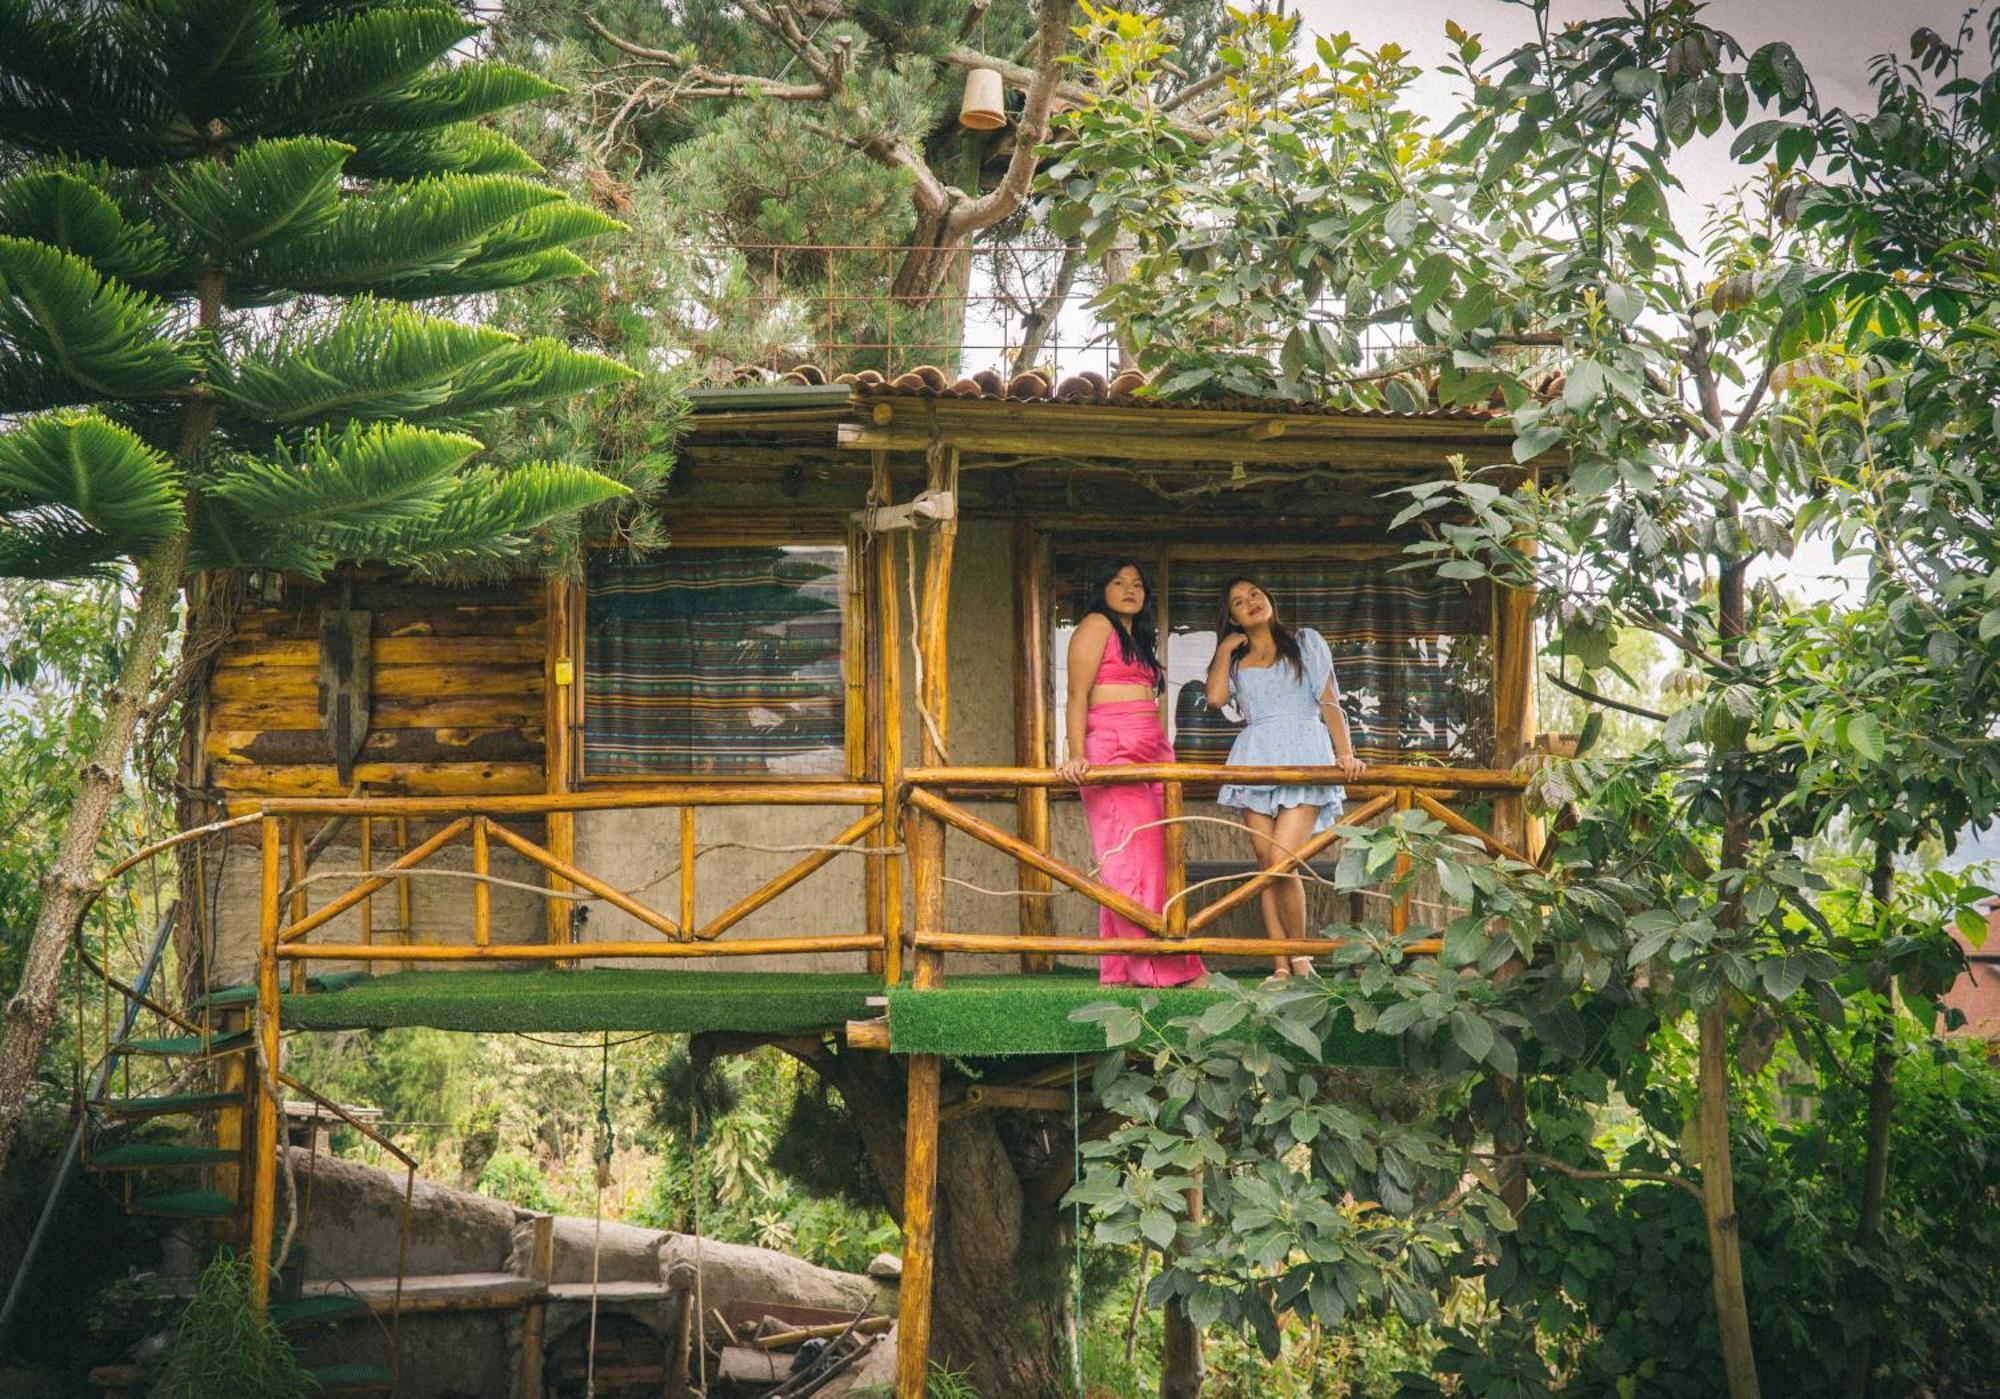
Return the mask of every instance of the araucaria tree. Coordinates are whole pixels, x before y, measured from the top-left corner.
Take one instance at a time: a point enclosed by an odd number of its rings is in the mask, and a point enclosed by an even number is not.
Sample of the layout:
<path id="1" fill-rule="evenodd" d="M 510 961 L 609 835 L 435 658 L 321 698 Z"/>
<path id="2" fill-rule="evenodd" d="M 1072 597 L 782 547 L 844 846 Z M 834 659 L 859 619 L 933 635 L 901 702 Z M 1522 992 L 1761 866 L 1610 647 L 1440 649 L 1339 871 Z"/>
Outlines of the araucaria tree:
<path id="1" fill-rule="evenodd" d="M 66 824 L 0 1043 L 0 1165 L 5 1163 L 53 1014 L 63 945 L 92 892 L 92 861 L 188 577 L 202 570 L 263 569 L 317 574 L 344 562 L 379 561 L 435 572 L 500 564 L 524 553 L 538 525 L 619 493 L 608 479 L 567 463 L 492 466 L 472 430 L 487 415 L 614 384 L 631 373 L 612 360 L 430 314 L 413 303 L 480 295 L 588 270 L 570 246 L 618 226 L 535 179 L 536 164 L 479 118 L 555 91 L 531 73 L 454 53 L 478 28 L 440 0 L 334 4 L 295 0 L 148 0 L 87 4 L 0 0 L 0 544 L 0 576 L 47 578 L 132 567 L 140 590 L 99 741 Z"/>

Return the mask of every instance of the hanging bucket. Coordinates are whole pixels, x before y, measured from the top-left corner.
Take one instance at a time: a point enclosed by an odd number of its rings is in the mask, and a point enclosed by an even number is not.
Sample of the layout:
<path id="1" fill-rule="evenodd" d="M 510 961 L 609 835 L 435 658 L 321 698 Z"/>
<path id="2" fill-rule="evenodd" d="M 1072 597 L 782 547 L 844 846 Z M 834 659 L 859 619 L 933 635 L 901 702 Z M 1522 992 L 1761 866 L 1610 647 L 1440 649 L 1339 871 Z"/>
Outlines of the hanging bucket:
<path id="1" fill-rule="evenodd" d="M 962 126 L 971 130 L 988 131 L 1002 128 L 1006 123 L 1003 80 L 1000 73 L 994 69 L 976 68 L 968 72 L 959 120 Z"/>

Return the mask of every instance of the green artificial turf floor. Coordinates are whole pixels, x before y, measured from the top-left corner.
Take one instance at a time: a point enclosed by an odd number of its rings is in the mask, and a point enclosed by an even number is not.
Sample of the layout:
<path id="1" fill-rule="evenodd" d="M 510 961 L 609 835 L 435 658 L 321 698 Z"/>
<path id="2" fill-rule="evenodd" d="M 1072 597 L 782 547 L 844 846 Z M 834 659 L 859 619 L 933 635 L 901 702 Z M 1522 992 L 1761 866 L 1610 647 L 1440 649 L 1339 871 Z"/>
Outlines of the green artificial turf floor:
<path id="1" fill-rule="evenodd" d="M 283 997 L 281 1015 L 285 1028 L 326 1030 L 418 1026 L 473 1032 L 614 1031 L 807 1033 L 838 1030 L 846 1021 L 881 1016 L 882 982 L 869 974 L 718 972 L 602 968 L 576 971 L 409 971 L 355 980 L 331 989 Z M 954 976 L 942 988 L 920 991 L 904 985 L 887 990 L 892 1052 L 970 1057 L 1101 1052 L 1105 1047 L 1100 1026 L 1069 1018 L 1080 1007 L 1109 1000 L 1137 1008 L 1145 996 L 1157 997 L 1159 1018 L 1198 1014 L 1224 993 L 1214 989 L 1100 987 L 1092 971 Z M 1351 1031 L 1327 1045 L 1329 1061 L 1361 1065 L 1394 1063 L 1390 1041 Z"/>

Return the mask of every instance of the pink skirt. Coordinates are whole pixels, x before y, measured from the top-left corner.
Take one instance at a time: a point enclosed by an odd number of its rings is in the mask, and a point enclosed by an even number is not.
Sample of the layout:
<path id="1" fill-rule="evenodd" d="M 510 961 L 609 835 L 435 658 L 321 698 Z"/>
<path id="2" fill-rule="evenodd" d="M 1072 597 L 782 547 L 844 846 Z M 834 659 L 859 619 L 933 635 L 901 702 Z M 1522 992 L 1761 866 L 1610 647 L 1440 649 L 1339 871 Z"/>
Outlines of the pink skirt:
<path id="1" fill-rule="evenodd" d="M 1160 784 L 1083 785 L 1080 796 L 1103 882 L 1149 910 L 1160 910 L 1165 899 L 1166 867 L 1164 828 L 1156 824 L 1164 818 L 1163 793 Z M 1139 699 L 1100 705 L 1089 709 L 1082 753 L 1093 768 L 1174 761 L 1174 754 L 1161 725 L 1156 703 Z M 1206 970 L 1199 956 L 1187 954 L 1100 957 L 1100 982 L 1160 987 L 1182 984 L 1202 976 Z M 1099 907 L 1101 938 L 1146 938 L 1152 934 L 1109 909 Z"/>

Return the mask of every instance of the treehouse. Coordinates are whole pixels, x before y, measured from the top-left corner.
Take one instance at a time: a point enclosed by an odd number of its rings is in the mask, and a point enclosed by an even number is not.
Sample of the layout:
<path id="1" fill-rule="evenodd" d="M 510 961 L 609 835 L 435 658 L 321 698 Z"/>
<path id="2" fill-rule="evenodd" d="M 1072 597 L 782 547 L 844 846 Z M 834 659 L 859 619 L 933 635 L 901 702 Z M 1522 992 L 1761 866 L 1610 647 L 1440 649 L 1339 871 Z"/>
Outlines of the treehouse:
<path id="1" fill-rule="evenodd" d="M 1220 588 L 1240 571 L 1265 579 L 1284 616 L 1329 638 L 1358 751 L 1370 765 L 1342 820 L 1298 854 L 1330 859 L 1344 830 L 1418 808 L 1466 837 L 1468 852 L 1534 853 L 1514 766 L 1535 739 L 1529 598 L 1400 569 L 1396 487 L 1446 474 L 1448 458 L 1511 464 L 1512 435 L 1480 412 L 1354 413 L 1258 402 L 1173 406 L 1136 394 L 1137 376 L 947 380 L 936 370 L 839 380 L 805 368 L 777 381 L 696 392 L 673 489 L 670 548 L 638 557 L 605 540 L 578 580 L 448 588 L 377 573 L 320 582 L 266 577 L 211 613 L 222 634 L 184 761 L 184 780 L 234 826 L 187 857 L 210 986 L 235 986 L 250 1039 L 275 1066 L 282 1032 L 418 1024 L 469 1030 L 659 1030 L 826 1035 L 908 1060 L 901 1394 L 921 1394 L 928 1340 L 940 1057 L 1101 1051 L 1101 1033 L 1068 1013 L 1103 996 L 1092 972 L 1103 950 L 1199 951 L 1225 973 L 1326 945 L 1265 940 L 1243 836 L 1211 802 L 1234 726 L 1201 700 Z M 1094 771 L 1091 782 L 1165 781 L 1169 875 L 1166 912 L 1138 908 L 1097 880 L 1078 802 L 1050 769 L 1063 744 L 1064 647 L 1093 565 L 1108 556 L 1145 561 L 1168 678 L 1163 704 L 1178 764 Z M 240 1073 L 245 1105 L 224 1112 L 219 1141 L 251 1143 L 244 1172 L 252 1248 L 269 1251 L 277 1217 L 277 1100 Z M 1313 893 L 1315 923 L 1375 918 L 1399 934 L 1442 924 L 1450 901 L 1433 876 L 1388 892 Z M 1097 906 L 1118 907 L 1152 932 L 1142 945 L 1095 937 Z"/>

